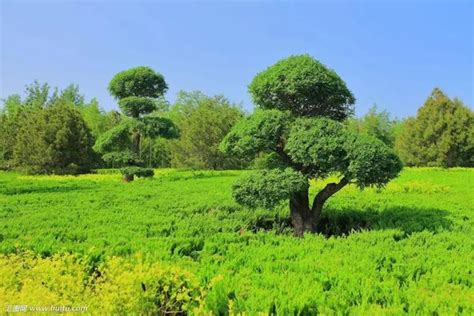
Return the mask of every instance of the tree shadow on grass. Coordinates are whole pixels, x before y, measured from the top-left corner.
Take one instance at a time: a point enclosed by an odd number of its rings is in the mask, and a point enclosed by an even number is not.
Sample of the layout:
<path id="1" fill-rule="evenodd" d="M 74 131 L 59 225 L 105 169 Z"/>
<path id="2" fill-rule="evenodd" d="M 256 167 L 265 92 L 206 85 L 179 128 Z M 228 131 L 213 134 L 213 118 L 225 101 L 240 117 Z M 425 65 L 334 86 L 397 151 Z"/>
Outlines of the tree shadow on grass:
<path id="1" fill-rule="evenodd" d="M 445 217 L 449 214 L 447 211 L 431 208 L 395 207 L 391 207 L 379 212 L 372 209 L 365 210 L 343 209 L 326 209 L 323 213 L 320 225 L 320 232 L 327 236 L 338 236 L 347 235 L 354 231 L 365 230 L 399 229 L 407 234 L 427 230 L 432 232 L 436 232 L 440 230 L 450 230 L 453 223 Z"/>
<path id="2" fill-rule="evenodd" d="M 370 209 L 360 210 L 347 208 L 343 209 L 326 208 L 323 212 L 319 228 L 319 232 L 327 237 L 334 236 L 346 236 L 355 231 L 370 230 L 398 229 L 403 232 L 400 239 L 414 232 L 419 232 L 425 230 L 433 232 L 437 232 L 441 230 L 450 230 L 453 224 L 450 220 L 446 218 L 449 213 L 447 211 L 431 208 L 396 207 L 392 207 L 381 211 Z M 265 213 L 258 216 L 252 220 L 249 226 L 250 230 L 254 232 L 261 230 L 275 230 L 278 232 L 292 232 L 291 221 L 286 214 L 283 217 L 281 213 Z"/>

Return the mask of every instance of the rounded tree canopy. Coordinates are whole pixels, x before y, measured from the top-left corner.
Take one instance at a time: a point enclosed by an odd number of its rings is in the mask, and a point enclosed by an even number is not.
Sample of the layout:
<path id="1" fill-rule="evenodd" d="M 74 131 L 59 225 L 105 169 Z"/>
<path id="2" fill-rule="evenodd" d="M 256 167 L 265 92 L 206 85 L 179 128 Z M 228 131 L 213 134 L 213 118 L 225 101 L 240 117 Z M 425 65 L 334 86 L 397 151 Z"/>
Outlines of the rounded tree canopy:
<path id="1" fill-rule="evenodd" d="M 276 110 L 258 110 L 252 115 L 243 119 L 236 124 L 226 136 L 221 143 L 220 148 L 223 152 L 229 155 L 235 155 L 241 157 L 255 157 L 259 152 L 271 151 L 278 147 L 287 125 L 291 119 L 289 113 Z"/>
<path id="2" fill-rule="evenodd" d="M 321 116 L 340 121 L 352 114 L 355 98 L 342 79 L 333 71 L 309 55 L 298 55 L 284 59 L 271 66 L 264 71 L 257 74 L 249 86 L 249 90 L 255 104 L 264 109 L 271 109 L 288 110 L 297 116 Z"/>
<path id="3" fill-rule="evenodd" d="M 346 146 L 348 135 L 342 123 L 326 118 L 298 118 L 291 126 L 285 149 L 293 161 L 302 165 L 308 174 L 318 177 L 324 177 L 333 172 L 339 172 L 345 169 L 347 164 L 346 159 L 347 155 Z"/>
<path id="4" fill-rule="evenodd" d="M 119 100 L 119 106 L 125 115 L 137 118 L 141 115 L 150 113 L 157 109 L 157 105 L 154 99 L 143 97 L 129 96 L 131 97 L 126 97 Z"/>
<path id="5" fill-rule="evenodd" d="M 325 177 L 333 173 L 342 174 L 346 179 L 355 183 L 361 188 L 368 186 L 383 186 L 398 175 L 402 167 L 401 161 L 391 148 L 373 136 L 354 134 L 346 130 L 343 124 L 326 118 L 301 118 L 292 124 L 285 149 L 293 161 L 302 165 L 305 172 L 308 176 Z"/>
<path id="6" fill-rule="evenodd" d="M 108 87 L 110 92 L 116 99 L 120 99 L 134 96 L 137 97 L 142 97 L 157 98 L 161 96 L 166 92 L 168 88 L 163 76 L 152 69 L 148 67 L 141 66 L 141 67 L 132 68 L 121 72 L 115 75 L 113 79 L 110 82 Z"/>
<path id="7" fill-rule="evenodd" d="M 99 153 L 103 154 L 108 152 L 125 150 L 124 149 L 129 147 L 130 139 L 130 131 L 136 129 L 139 123 L 138 120 L 124 119 L 121 123 L 102 134 L 97 140 L 94 146 L 94 150 Z"/>
<path id="8" fill-rule="evenodd" d="M 145 135 L 152 138 L 161 137 L 168 139 L 172 139 L 179 138 L 180 134 L 178 127 L 174 124 L 172 120 L 164 117 L 152 116 L 146 116 L 140 119 L 142 123 L 140 129 L 141 132 Z"/>
<path id="9" fill-rule="evenodd" d="M 347 142 L 347 156 L 348 164 L 347 169 L 343 172 L 346 177 L 354 180 L 358 187 L 362 188 L 370 186 L 382 187 L 392 179 L 397 177 L 403 166 L 401 161 L 394 151 L 377 138 L 366 135 L 350 136 Z"/>
<path id="10" fill-rule="evenodd" d="M 249 207 L 259 207 L 270 208 L 275 206 L 281 201 L 289 198 L 291 194 L 308 188 L 308 179 L 301 173 L 290 168 L 278 169 L 260 170 L 244 176 L 239 179 L 233 186 L 233 197 L 238 203 Z"/>

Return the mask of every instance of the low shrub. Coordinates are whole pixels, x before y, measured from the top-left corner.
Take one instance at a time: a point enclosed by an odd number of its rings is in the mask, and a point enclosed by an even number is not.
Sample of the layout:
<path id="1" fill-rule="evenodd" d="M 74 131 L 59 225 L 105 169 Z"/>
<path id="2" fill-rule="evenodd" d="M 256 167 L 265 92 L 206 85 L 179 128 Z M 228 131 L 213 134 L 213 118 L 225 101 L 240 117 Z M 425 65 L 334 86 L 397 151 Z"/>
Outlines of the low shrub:
<path id="1" fill-rule="evenodd" d="M 88 313 L 99 314 L 185 314 L 199 308 L 205 292 L 193 274 L 178 268 L 165 266 L 159 263 L 145 263 L 137 256 L 130 259 L 111 257 L 100 263 L 91 270 L 89 258 L 68 254 L 57 254 L 43 259 L 30 253 L 0 255 L 0 301 L 10 305 L 20 304 L 30 306 L 63 306 L 86 307 Z"/>
<path id="2" fill-rule="evenodd" d="M 140 178 L 146 178 L 153 177 L 154 175 L 154 170 L 150 168 L 145 168 L 134 166 L 130 166 L 132 167 L 126 167 L 121 169 L 121 172 L 123 176 L 125 181 L 130 182 L 128 181 L 133 181 L 134 176 L 136 176 Z"/>

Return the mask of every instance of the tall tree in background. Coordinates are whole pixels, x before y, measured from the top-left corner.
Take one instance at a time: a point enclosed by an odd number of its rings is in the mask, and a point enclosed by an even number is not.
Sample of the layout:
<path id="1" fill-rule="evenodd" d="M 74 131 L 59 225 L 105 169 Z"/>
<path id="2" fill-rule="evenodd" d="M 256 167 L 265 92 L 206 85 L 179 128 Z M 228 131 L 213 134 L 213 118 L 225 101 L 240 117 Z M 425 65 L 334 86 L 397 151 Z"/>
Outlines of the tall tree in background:
<path id="1" fill-rule="evenodd" d="M 119 73 L 112 79 L 109 85 L 109 92 L 116 98 L 125 117 L 120 124 L 103 134 L 97 141 L 94 148 L 103 155 L 104 160 L 114 161 L 128 167 L 122 169 L 125 181 L 133 181 L 134 175 L 141 176 L 153 176 L 152 170 L 146 170 L 142 167 L 145 163 L 140 159 L 141 141 L 144 137 L 154 138 L 158 137 L 173 138 L 178 136 L 177 128 L 169 119 L 152 114 L 157 108 L 159 101 L 167 90 L 167 85 L 162 75 L 147 67 L 137 67 Z"/>
<path id="2" fill-rule="evenodd" d="M 75 109 L 73 104 L 63 99 L 58 99 L 48 107 L 35 109 L 24 115 L 20 121 L 20 127 L 16 136 L 16 143 L 14 149 L 14 161 L 15 165 L 31 173 L 76 173 L 88 171 L 92 166 L 94 162 L 94 153 L 92 149 L 94 141 L 89 129 L 77 109 Z"/>
<path id="3" fill-rule="evenodd" d="M 57 95 L 55 93 L 51 94 L 51 89 L 47 83 L 40 84 L 37 80 L 30 84 L 25 86 L 25 96 L 23 100 L 16 94 L 9 96 L 4 100 L 2 110 L 0 115 L 1 119 L 0 134 L 0 167 L 3 169 L 12 169 L 15 165 L 13 159 L 13 155 L 16 144 L 16 137 L 21 126 L 25 116 L 29 115 L 33 112 L 40 110 L 52 104 Z"/>
<path id="4" fill-rule="evenodd" d="M 207 96 L 202 93 L 197 91 L 189 93 L 182 91 L 178 94 L 176 102 L 172 108 L 170 115 L 179 127 L 180 131 L 180 139 L 173 142 L 171 148 L 172 162 L 173 166 L 201 169 L 211 169 L 240 168 L 243 164 L 242 160 L 224 155 L 219 149 L 219 144 L 235 123 L 243 117 L 243 113 L 241 109 L 223 96 Z"/>
<path id="5" fill-rule="evenodd" d="M 397 121 L 390 118 L 390 114 L 386 111 L 378 111 L 376 105 L 373 105 L 365 115 L 360 118 L 349 118 L 347 121 L 347 126 L 349 131 L 360 134 L 372 136 L 380 140 L 390 147 L 393 147 L 395 139 Z"/>
<path id="6" fill-rule="evenodd" d="M 452 100 L 439 89 L 435 88 L 427 99 L 422 107 L 418 110 L 416 117 L 408 118 L 404 123 L 403 128 L 396 140 L 396 149 L 403 161 L 410 166 L 439 166 L 443 167 L 464 166 L 470 167 L 474 166 L 474 113 L 458 99 Z"/>
<path id="7" fill-rule="evenodd" d="M 340 77 L 313 58 L 307 55 L 288 57 L 256 75 L 249 87 L 253 100 L 259 108 L 255 113 L 236 124 L 222 142 L 221 148 L 226 154 L 244 157 L 253 157 L 263 152 L 273 152 L 279 159 L 279 167 L 273 166 L 242 177 L 233 187 L 233 195 L 237 202 L 251 207 L 260 206 L 269 208 L 284 200 L 289 200 L 290 216 L 296 235 L 302 236 L 305 231 L 314 232 L 318 230 L 324 203 L 334 194 L 351 182 L 362 188 L 369 186 L 382 186 L 398 175 L 401 168 L 401 162 L 391 149 L 378 139 L 364 135 L 357 135 L 347 131 L 341 122 L 351 114 L 355 99 Z M 339 181 L 327 184 L 315 197 L 311 206 L 309 202 L 309 179 L 326 179 L 330 175 L 339 176 Z"/>
<path id="8" fill-rule="evenodd" d="M 9 169 L 13 168 L 13 162 L 12 162 L 15 143 L 16 135 L 19 128 L 19 122 L 23 109 L 22 101 L 19 95 L 11 95 L 4 101 L 4 105 L 1 109 L 0 114 L 0 169 Z"/>
<path id="9" fill-rule="evenodd" d="M 101 110 L 96 99 L 92 99 L 88 104 L 80 92 L 78 86 L 72 84 L 61 90 L 56 88 L 52 89 L 47 83 L 40 83 L 36 81 L 31 84 L 27 85 L 25 89 L 25 95 L 23 99 L 18 95 L 12 95 L 3 100 L 3 105 L 0 109 L 0 168 L 5 169 L 11 169 L 18 165 L 18 161 L 13 161 L 13 154 L 17 145 L 22 147 L 21 153 L 27 155 L 26 149 L 31 149 L 31 155 L 34 156 L 36 149 L 28 144 L 17 144 L 17 138 L 20 128 L 24 129 L 37 127 L 41 125 L 41 119 L 44 115 L 43 111 L 60 103 L 65 104 L 80 112 L 81 120 L 85 122 L 87 126 L 91 131 L 95 139 L 106 131 L 117 125 L 121 121 L 122 115 L 117 112 L 113 111 L 106 113 Z M 25 164 L 29 160 L 21 159 L 21 169 L 28 169 Z M 37 158 L 43 161 L 49 157 L 48 154 Z M 32 142 L 39 141 L 40 138 L 35 140 L 36 134 L 31 135 Z M 30 171 L 43 168 L 38 168 L 36 163 L 36 167 L 32 167 Z M 51 171 L 51 161 L 46 169 Z M 45 152 L 40 150 L 41 144 L 39 142 L 38 147 L 39 152 Z M 64 170 L 59 172 L 65 172 L 63 167 L 57 167 Z M 95 161 L 96 166 L 101 161 Z M 86 153 L 90 148 L 85 148 Z M 96 154 L 95 159 L 99 158 Z M 33 124 L 32 126 L 23 126 Z"/>
<path id="10" fill-rule="evenodd" d="M 53 102 L 57 97 L 57 88 L 51 95 L 51 90 L 50 86 L 46 83 L 41 84 L 37 81 L 34 81 L 33 84 L 27 85 L 25 89 L 26 95 L 23 103 L 25 107 L 34 110 L 39 108 L 43 108 L 53 103 Z"/>

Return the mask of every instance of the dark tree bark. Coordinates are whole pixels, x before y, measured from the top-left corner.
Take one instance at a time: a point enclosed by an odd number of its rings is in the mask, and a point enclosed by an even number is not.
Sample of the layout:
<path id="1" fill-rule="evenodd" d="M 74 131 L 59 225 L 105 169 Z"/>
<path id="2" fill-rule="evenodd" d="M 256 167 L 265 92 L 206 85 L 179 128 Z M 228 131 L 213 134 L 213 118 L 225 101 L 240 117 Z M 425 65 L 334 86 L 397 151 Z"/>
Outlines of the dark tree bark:
<path id="1" fill-rule="evenodd" d="M 303 236 L 305 231 L 315 231 L 313 224 L 311 211 L 309 207 L 309 203 L 308 190 L 299 192 L 293 193 L 291 197 L 289 202 L 290 210 L 291 221 L 295 231 L 295 236 Z"/>
<path id="2" fill-rule="evenodd" d="M 316 196 L 310 209 L 309 204 L 309 189 L 299 192 L 293 193 L 290 198 L 289 202 L 291 222 L 294 228 L 296 236 L 303 236 L 306 231 L 311 232 L 317 232 L 319 223 L 320 223 L 322 211 L 324 204 L 329 197 L 336 193 L 349 183 L 348 179 L 344 177 L 340 182 L 327 184 Z M 299 164 L 295 164 L 284 150 L 284 144 L 279 144 L 275 151 L 283 160 L 283 161 L 297 170 L 305 173 L 305 167 Z"/>
<path id="3" fill-rule="evenodd" d="M 318 226 L 320 222 L 323 206 L 327 199 L 336 193 L 349 183 L 349 181 L 347 178 L 343 178 L 340 182 L 336 183 L 330 183 L 325 186 L 315 197 L 313 202 L 312 209 L 313 218 L 315 226 Z"/>
<path id="4" fill-rule="evenodd" d="M 317 232 L 321 217 L 323 206 L 327 199 L 340 190 L 347 184 L 350 182 L 344 177 L 340 182 L 327 184 L 316 196 L 310 209 L 309 204 L 309 197 L 308 190 L 300 192 L 293 193 L 289 201 L 291 221 L 295 231 L 295 236 L 303 236 L 305 232 Z"/>

